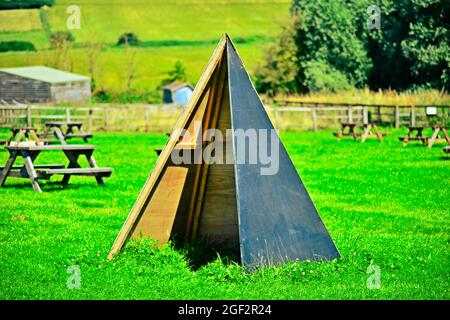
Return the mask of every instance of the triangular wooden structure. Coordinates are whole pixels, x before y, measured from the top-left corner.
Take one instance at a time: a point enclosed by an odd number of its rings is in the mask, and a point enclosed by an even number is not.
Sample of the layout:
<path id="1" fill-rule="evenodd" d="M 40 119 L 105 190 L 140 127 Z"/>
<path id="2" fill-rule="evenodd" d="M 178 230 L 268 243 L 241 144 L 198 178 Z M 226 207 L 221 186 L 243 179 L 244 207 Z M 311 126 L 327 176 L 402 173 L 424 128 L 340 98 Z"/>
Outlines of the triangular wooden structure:
<path id="1" fill-rule="evenodd" d="M 274 131 L 268 116 L 230 39 L 223 36 L 197 86 L 189 104 L 180 118 L 168 142 L 161 153 L 153 170 L 115 241 L 108 258 L 111 258 L 122 249 L 126 241 L 131 238 L 150 237 L 163 244 L 175 235 L 189 240 L 204 239 L 211 242 L 219 242 L 239 249 L 242 264 L 248 266 L 275 264 L 300 259 L 320 260 L 338 258 L 339 254 L 283 145 L 276 134 L 269 144 L 277 144 L 279 151 L 279 171 L 273 175 L 261 175 L 262 164 L 242 164 L 237 161 L 238 152 L 236 136 L 226 134 L 226 129 L 264 129 Z M 171 155 L 174 151 L 194 154 L 205 149 L 203 134 L 210 128 L 221 130 L 225 146 L 233 158 L 226 164 L 209 164 L 205 161 L 191 164 L 174 164 Z M 180 138 L 180 128 L 190 132 L 191 139 Z M 200 120 L 202 126 L 201 131 L 195 129 Z"/>

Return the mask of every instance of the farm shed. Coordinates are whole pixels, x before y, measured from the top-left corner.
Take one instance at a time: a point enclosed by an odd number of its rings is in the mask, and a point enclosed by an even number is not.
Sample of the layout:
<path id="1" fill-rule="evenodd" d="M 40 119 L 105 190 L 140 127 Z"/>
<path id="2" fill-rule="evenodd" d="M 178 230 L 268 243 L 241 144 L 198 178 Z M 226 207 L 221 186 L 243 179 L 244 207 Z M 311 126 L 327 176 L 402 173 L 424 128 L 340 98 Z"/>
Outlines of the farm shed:
<path id="1" fill-rule="evenodd" d="M 78 102 L 89 100 L 91 96 L 91 82 L 89 77 L 79 75 L 43 66 L 33 66 L 29 67 L 7 68 L 0 69 L 0 98 L 8 102 L 16 101 L 21 102 L 61 102 L 65 101 Z"/>
<path id="2" fill-rule="evenodd" d="M 193 86 L 188 83 L 182 82 L 174 82 L 163 87 L 163 103 L 175 103 L 181 105 L 187 105 L 188 102 L 193 92 Z"/>

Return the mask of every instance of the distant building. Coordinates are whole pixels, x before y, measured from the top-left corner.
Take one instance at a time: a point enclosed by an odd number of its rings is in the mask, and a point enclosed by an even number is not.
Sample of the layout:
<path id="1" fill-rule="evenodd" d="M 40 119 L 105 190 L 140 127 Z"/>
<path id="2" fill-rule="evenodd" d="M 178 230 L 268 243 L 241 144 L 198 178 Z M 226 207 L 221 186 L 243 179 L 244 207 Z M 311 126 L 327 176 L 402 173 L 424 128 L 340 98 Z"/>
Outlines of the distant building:
<path id="1" fill-rule="evenodd" d="M 187 105 L 194 90 L 193 86 L 188 83 L 182 82 L 174 82 L 163 87 L 163 103 L 173 103 L 181 105 Z"/>
<path id="2" fill-rule="evenodd" d="M 20 102 L 82 102 L 90 99 L 91 95 L 91 81 L 89 77 L 79 75 L 43 66 L 34 66 L 30 67 L 6 68 L 0 69 L 0 99 L 10 102 L 14 100 Z"/>

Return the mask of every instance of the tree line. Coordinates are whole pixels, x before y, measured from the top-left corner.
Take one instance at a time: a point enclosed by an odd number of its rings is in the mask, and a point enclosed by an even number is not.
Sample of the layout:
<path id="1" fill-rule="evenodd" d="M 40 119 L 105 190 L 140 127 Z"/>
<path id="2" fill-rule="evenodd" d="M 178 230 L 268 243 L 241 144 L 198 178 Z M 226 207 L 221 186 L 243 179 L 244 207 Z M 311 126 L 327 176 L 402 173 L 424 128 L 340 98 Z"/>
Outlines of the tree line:
<path id="1" fill-rule="evenodd" d="M 448 91 L 450 86 L 450 0 L 385 0 L 381 1 L 365 0 L 292 0 L 290 20 L 282 26 L 282 30 L 276 40 L 265 52 L 263 61 L 255 71 L 255 80 L 258 90 L 271 94 L 280 92 L 295 93 L 305 93 L 315 91 L 328 91 L 333 92 L 367 87 L 373 90 L 384 89 L 391 89 L 399 91 L 426 88 Z"/>
<path id="2" fill-rule="evenodd" d="M 5 9 L 3 10 L 10 9 L 26 9 L 39 8 L 45 5 L 50 6 L 54 5 L 54 0 L 0 0 L 0 10 Z"/>

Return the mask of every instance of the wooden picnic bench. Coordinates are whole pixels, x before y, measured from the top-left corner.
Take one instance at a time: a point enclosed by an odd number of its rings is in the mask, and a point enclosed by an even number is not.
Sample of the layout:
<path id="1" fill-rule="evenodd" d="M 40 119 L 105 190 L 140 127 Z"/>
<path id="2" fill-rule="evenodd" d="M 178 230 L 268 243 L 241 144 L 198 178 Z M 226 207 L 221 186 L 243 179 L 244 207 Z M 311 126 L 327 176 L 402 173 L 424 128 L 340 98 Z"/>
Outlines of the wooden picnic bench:
<path id="1" fill-rule="evenodd" d="M 357 125 L 354 123 L 349 123 L 343 122 L 345 123 L 341 123 L 341 127 L 337 133 L 333 133 L 334 136 L 336 136 L 338 141 L 341 141 L 342 137 L 353 137 L 356 142 L 360 137 L 363 144 L 368 138 L 377 138 L 380 142 L 386 134 L 380 132 L 375 124 L 364 124 L 361 126 L 362 132 L 356 132 Z"/>
<path id="2" fill-rule="evenodd" d="M 445 126 L 433 126 L 432 129 L 433 129 L 433 133 L 429 140 L 428 141 L 428 147 L 431 148 L 435 142 L 448 142 L 446 143 L 450 144 L 450 139 L 449 135 Z M 442 134 L 443 136 L 440 135 Z"/>
<path id="3" fill-rule="evenodd" d="M 30 180 L 33 187 L 36 192 L 42 192 L 38 179 L 48 180 L 53 175 L 63 175 L 62 185 L 67 185 L 72 175 L 91 176 L 95 177 L 99 185 L 104 185 L 103 178 L 108 177 L 112 174 L 113 168 L 105 168 L 98 167 L 93 155 L 96 146 L 88 145 L 51 145 L 29 146 L 17 146 L 5 146 L 10 154 L 5 166 L 0 168 L 1 172 L 0 177 L 0 187 L 3 186 L 7 177 L 25 178 Z M 42 151 L 63 151 L 69 162 L 68 166 L 57 164 L 37 165 L 33 163 Z M 90 168 L 82 168 L 78 162 L 80 155 L 84 155 L 89 163 Z M 18 157 L 23 157 L 24 165 L 13 166 Z"/>
<path id="4" fill-rule="evenodd" d="M 82 122 L 66 121 L 54 121 L 50 122 L 46 122 L 44 131 L 40 138 L 45 139 L 49 139 L 53 132 L 53 136 L 63 144 L 67 144 L 66 140 L 77 138 L 81 138 L 84 142 L 88 142 L 88 139 L 93 137 L 93 134 L 84 132 L 82 126 Z M 66 130 L 62 130 L 65 126 Z M 75 132 L 76 129 L 79 132 Z"/>
<path id="5" fill-rule="evenodd" d="M 403 146 L 406 146 L 409 142 L 414 141 L 421 141 L 424 145 L 428 143 L 428 147 L 431 148 L 435 142 L 442 142 L 447 141 L 450 145 L 450 139 L 445 126 L 432 126 L 433 133 L 431 137 L 424 136 L 423 132 L 426 127 L 420 126 L 411 126 L 407 128 L 409 129 L 407 136 L 399 137 L 399 140 L 403 142 Z M 442 133 L 443 137 L 439 135 Z"/>
<path id="6" fill-rule="evenodd" d="M 5 143 L 5 145 L 13 145 L 24 144 L 23 142 L 31 144 L 35 144 L 38 145 L 42 143 L 43 145 L 43 143 L 39 137 L 35 128 L 29 127 L 15 127 L 11 128 L 11 133 L 10 137 Z"/>

